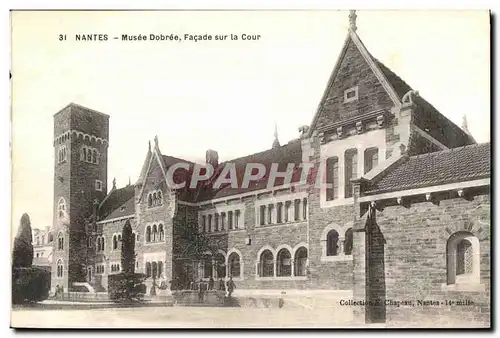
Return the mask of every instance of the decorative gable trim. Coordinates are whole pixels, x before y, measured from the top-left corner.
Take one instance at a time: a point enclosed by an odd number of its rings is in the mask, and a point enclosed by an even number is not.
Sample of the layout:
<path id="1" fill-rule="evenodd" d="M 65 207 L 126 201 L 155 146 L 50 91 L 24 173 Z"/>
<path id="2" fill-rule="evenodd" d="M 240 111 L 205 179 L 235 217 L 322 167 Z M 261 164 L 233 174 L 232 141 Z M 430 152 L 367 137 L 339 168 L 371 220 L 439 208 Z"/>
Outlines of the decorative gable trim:
<path id="1" fill-rule="evenodd" d="M 347 50 L 350 40 L 354 43 L 358 50 L 373 72 L 397 108 L 401 107 L 402 103 L 399 97 L 394 89 L 378 66 L 376 64 L 356 33 L 352 30 L 349 30 L 340 54 L 337 60 L 317 109 L 313 120 L 307 133 L 307 137 L 311 137 L 319 116 L 323 109 L 323 105 L 332 86 L 335 80 L 341 64 Z"/>

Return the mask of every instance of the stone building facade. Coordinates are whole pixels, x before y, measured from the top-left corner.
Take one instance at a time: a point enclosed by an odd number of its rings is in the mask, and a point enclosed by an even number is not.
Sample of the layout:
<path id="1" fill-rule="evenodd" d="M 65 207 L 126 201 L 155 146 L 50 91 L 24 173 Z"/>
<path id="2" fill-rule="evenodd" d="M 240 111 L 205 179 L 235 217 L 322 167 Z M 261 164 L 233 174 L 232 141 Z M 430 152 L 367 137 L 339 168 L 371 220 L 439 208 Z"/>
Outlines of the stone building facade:
<path id="1" fill-rule="evenodd" d="M 35 228 L 32 232 L 33 240 L 32 242 L 34 251 L 33 258 L 33 265 L 50 268 L 52 265 L 53 238 L 52 229 L 48 226 L 43 229 L 39 229 Z"/>
<path id="2" fill-rule="evenodd" d="M 74 282 L 87 282 L 97 290 L 106 291 L 108 275 L 120 272 L 121 232 L 126 221 L 130 221 L 136 237 L 136 271 L 147 274 L 148 291 L 156 278 L 177 279 L 184 283 L 200 279 L 233 277 L 239 292 L 301 292 L 320 295 L 332 294 L 366 304 L 352 307 L 357 319 L 367 322 L 397 321 L 431 313 L 447 318 L 470 318 L 489 324 L 490 252 L 490 144 L 477 144 L 465 127 L 461 129 L 439 112 L 399 77 L 369 53 L 356 32 L 355 13 L 350 13 L 351 24 L 343 47 L 311 125 L 300 128 L 301 137 L 282 146 L 276 138 L 270 150 L 220 163 L 216 151 L 208 150 L 205 161 L 216 169 L 193 188 L 189 187 L 192 175 L 201 165 L 162 154 L 157 138 L 149 145 L 137 183 L 118 189 L 114 183 L 107 194 L 107 149 L 109 142 L 109 116 L 72 103 L 55 115 L 54 239 L 53 287 L 59 284 L 70 290 Z M 256 163 L 266 168 L 266 174 L 245 188 L 225 184 L 216 188 L 213 184 L 232 167 L 241 185 L 247 165 Z M 475 305 L 395 306 L 392 301 L 441 301 L 473 299 Z M 294 165 L 290 181 L 280 178 L 268 186 L 269 173 L 274 163 L 279 173 Z M 187 182 L 187 187 L 175 188 L 168 184 L 169 171 L 174 171 L 174 183 Z M 315 177 L 329 184 L 328 188 L 316 187 Z"/>

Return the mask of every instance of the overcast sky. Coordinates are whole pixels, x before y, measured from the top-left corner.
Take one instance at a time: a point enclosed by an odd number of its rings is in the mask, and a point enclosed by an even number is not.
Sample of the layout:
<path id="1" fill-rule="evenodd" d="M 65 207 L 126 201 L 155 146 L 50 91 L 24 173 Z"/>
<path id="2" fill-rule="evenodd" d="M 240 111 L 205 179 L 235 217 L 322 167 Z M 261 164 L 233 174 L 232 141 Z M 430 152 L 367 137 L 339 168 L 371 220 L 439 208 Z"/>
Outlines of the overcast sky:
<path id="1" fill-rule="evenodd" d="M 346 36 L 348 21 L 348 11 L 254 12 L 16 12 L 12 14 L 13 136 L 13 225 L 17 228 L 22 212 L 30 215 L 33 227 L 42 228 L 52 224 L 53 202 L 53 115 L 72 101 L 110 115 L 110 135 L 108 183 L 116 177 L 118 187 L 137 180 L 148 146 L 148 141 L 158 136 L 162 153 L 195 161 L 203 161 L 207 148 L 217 149 L 221 161 L 271 148 L 275 121 L 282 144 L 299 136 L 298 126 L 310 124 Z M 374 11 L 358 11 L 357 32 L 369 51 L 400 76 L 453 122 L 461 126 L 463 114 L 467 115 L 470 131 L 479 143 L 490 140 L 490 100 L 489 17 L 487 11 Z M 151 34 L 249 34 L 261 36 L 259 41 L 153 42 L 127 42 L 111 39 L 122 34 Z M 76 42 L 73 35 L 100 33 L 110 35 L 108 42 Z M 58 34 L 66 34 L 67 41 L 58 41 Z"/>

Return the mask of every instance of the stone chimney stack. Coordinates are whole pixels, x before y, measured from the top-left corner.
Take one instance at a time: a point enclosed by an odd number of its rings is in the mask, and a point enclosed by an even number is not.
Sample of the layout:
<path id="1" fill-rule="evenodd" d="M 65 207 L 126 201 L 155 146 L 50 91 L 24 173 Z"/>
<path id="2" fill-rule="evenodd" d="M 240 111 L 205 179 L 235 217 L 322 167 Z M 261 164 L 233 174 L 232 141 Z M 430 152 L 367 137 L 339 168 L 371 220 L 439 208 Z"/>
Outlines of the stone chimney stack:
<path id="1" fill-rule="evenodd" d="M 210 164 L 215 168 L 217 167 L 219 163 L 218 160 L 218 155 L 217 151 L 209 149 L 209 150 L 206 151 L 206 163 L 209 164 Z"/>

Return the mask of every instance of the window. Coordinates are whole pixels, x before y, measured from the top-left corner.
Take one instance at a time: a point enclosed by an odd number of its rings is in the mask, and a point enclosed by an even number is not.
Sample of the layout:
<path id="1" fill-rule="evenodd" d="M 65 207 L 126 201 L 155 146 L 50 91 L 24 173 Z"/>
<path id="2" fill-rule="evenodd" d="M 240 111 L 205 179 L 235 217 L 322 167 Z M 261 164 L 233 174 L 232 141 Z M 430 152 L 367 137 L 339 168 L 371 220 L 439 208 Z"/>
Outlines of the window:
<path id="1" fill-rule="evenodd" d="M 92 248 L 92 244 L 93 242 L 92 237 L 89 236 L 88 239 L 88 243 L 87 243 L 89 248 Z"/>
<path id="2" fill-rule="evenodd" d="M 102 191 L 103 189 L 103 182 L 99 180 L 96 180 L 95 183 L 95 190 L 98 191 Z"/>
<path id="3" fill-rule="evenodd" d="M 294 265 L 294 270 L 295 268 L 294 275 L 297 276 L 306 276 L 307 262 L 307 250 L 305 247 L 301 247 L 295 252 Z"/>
<path id="4" fill-rule="evenodd" d="M 365 150 L 364 161 L 364 172 L 365 174 L 372 170 L 372 169 L 378 165 L 378 148 L 370 148 Z"/>
<path id="5" fill-rule="evenodd" d="M 329 186 L 326 191 L 326 201 L 330 201 L 338 198 L 338 188 L 339 176 L 338 157 L 332 157 L 327 159 L 326 164 L 326 176 L 327 182 L 326 182 Z"/>
<path id="6" fill-rule="evenodd" d="M 158 272 L 157 276 L 159 279 L 162 275 L 163 271 L 163 262 L 159 261 L 161 262 L 156 263 L 158 264 Z"/>
<path id="7" fill-rule="evenodd" d="M 222 212 L 224 213 L 221 213 L 221 226 L 220 230 L 223 231 L 225 230 L 226 217 L 226 213 Z"/>
<path id="8" fill-rule="evenodd" d="M 158 229 L 159 235 L 159 241 L 163 241 L 164 239 L 164 232 L 163 225 L 161 224 L 159 224 L 159 231 Z"/>
<path id="9" fill-rule="evenodd" d="M 152 207 L 153 203 L 152 200 L 152 196 L 150 193 L 148 196 L 148 207 Z"/>
<path id="10" fill-rule="evenodd" d="M 282 223 L 283 204 L 283 203 L 279 202 L 281 203 L 277 203 L 277 213 L 276 215 L 277 223 Z"/>
<path id="11" fill-rule="evenodd" d="M 300 220 L 300 199 L 296 199 L 294 202 L 294 220 L 296 221 Z"/>
<path id="12" fill-rule="evenodd" d="M 344 91 L 344 103 L 355 101 L 358 99 L 358 87 L 356 86 L 357 87 L 350 88 Z"/>
<path id="13" fill-rule="evenodd" d="M 160 190 L 156 190 L 158 191 L 155 191 L 148 193 L 148 207 L 154 207 L 159 206 L 163 204 L 163 200 L 161 191 Z"/>
<path id="14" fill-rule="evenodd" d="M 58 260 L 57 263 L 57 277 L 59 278 L 63 277 L 63 264 L 61 260 Z"/>
<path id="15" fill-rule="evenodd" d="M 214 217 L 214 230 L 216 233 L 219 229 L 219 215 L 217 212 Z"/>
<path id="16" fill-rule="evenodd" d="M 479 251 L 480 247 L 478 238 L 471 233 L 465 231 L 461 231 L 451 235 L 447 242 L 447 284 L 479 284 L 480 280 L 480 255 Z"/>
<path id="17" fill-rule="evenodd" d="M 113 246 L 112 244 L 113 250 L 116 250 L 118 247 L 118 239 L 116 235 L 113 235 Z"/>
<path id="18" fill-rule="evenodd" d="M 345 232 L 344 249 L 344 254 L 346 255 L 350 255 L 352 254 L 353 244 L 353 233 L 352 228 L 350 228 Z"/>
<path id="19" fill-rule="evenodd" d="M 155 223 L 152 228 L 152 241 L 155 242 L 158 240 L 158 231 L 157 226 Z"/>
<path id="20" fill-rule="evenodd" d="M 146 231 L 146 242 L 149 242 L 147 243 L 151 242 L 151 227 L 149 226 L 147 226 Z"/>
<path id="21" fill-rule="evenodd" d="M 345 198 L 352 197 L 352 184 L 351 180 L 357 178 L 357 149 L 346 150 L 345 157 Z"/>
<path id="22" fill-rule="evenodd" d="M 120 272 L 121 268 L 120 270 L 120 264 L 118 263 L 114 263 L 116 264 L 112 264 L 111 267 L 111 272 L 114 273 Z"/>
<path id="23" fill-rule="evenodd" d="M 208 232 L 212 232 L 212 215 L 208 215 Z"/>
<path id="24" fill-rule="evenodd" d="M 39 258 L 39 253 L 36 253 L 36 258 Z"/>
<path id="25" fill-rule="evenodd" d="M 67 159 L 67 155 L 66 146 L 60 146 L 58 150 L 58 163 L 61 163 L 66 161 Z"/>
<path id="26" fill-rule="evenodd" d="M 105 240 L 103 236 L 98 236 L 96 240 L 96 251 L 104 251 L 105 249 Z"/>
<path id="27" fill-rule="evenodd" d="M 274 275 L 274 260 L 273 255 L 271 251 L 266 249 L 261 254 L 260 259 L 259 257 L 260 271 L 260 276 L 263 277 L 273 277 Z"/>
<path id="28" fill-rule="evenodd" d="M 62 233 L 61 232 L 58 236 L 58 250 L 64 250 L 64 237 Z"/>
<path id="29" fill-rule="evenodd" d="M 92 151 L 92 163 L 96 164 L 97 162 L 97 151 L 98 150 L 94 149 Z"/>
<path id="30" fill-rule="evenodd" d="M 147 278 L 152 277 L 152 269 L 151 264 L 152 263 L 148 262 L 146 264 L 146 276 Z"/>
<path id="31" fill-rule="evenodd" d="M 260 208 L 260 212 L 259 217 L 260 225 L 265 225 L 266 206 L 265 205 L 261 205 Z"/>
<path id="32" fill-rule="evenodd" d="M 286 201 L 285 203 L 285 207 L 284 220 L 285 223 L 289 221 L 289 216 L 291 203 L 290 201 Z"/>
<path id="33" fill-rule="evenodd" d="M 59 218 L 63 218 L 65 216 L 66 210 L 66 203 L 64 198 L 62 196 L 59 200 L 58 205 L 58 214 Z"/>
<path id="34" fill-rule="evenodd" d="M 287 276 L 291 276 L 291 255 L 288 249 L 282 249 L 278 252 L 277 257 L 276 268 L 277 276 L 282 277 Z"/>
<path id="35" fill-rule="evenodd" d="M 212 257 L 207 255 L 206 254 L 203 258 L 204 274 L 203 273 L 204 278 L 208 278 L 213 277 L 213 270 Z"/>
<path id="36" fill-rule="evenodd" d="M 235 215 L 234 224 L 234 228 L 237 229 L 239 228 L 240 211 L 241 210 L 236 210 L 234 213 Z"/>
<path id="37" fill-rule="evenodd" d="M 234 252 L 232 253 L 231 253 L 228 260 L 229 264 L 229 275 L 235 278 L 239 278 L 241 275 L 240 258 L 238 254 Z"/>
<path id="38" fill-rule="evenodd" d="M 208 231 L 207 226 L 207 219 L 206 215 L 203 215 L 202 218 L 202 230 L 203 232 L 207 232 Z"/>
<path id="39" fill-rule="evenodd" d="M 338 255 L 338 245 L 339 235 L 337 231 L 335 230 L 330 230 L 327 235 L 327 240 L 326 255 L 329 256 L 334 256 Z"/>
<path id="40" fill-rule="evenodd" d="M 234 212 L 230 211 L 228 213 L 228 229 L 231 230 L 233 229 L 233 213 Z"/>
<path id="41" fill-rule="evenodd" d="M 304 197 L 302 205 L 303 209 L 303 219 L 306 220 L 307 218 L 308 211 L 307 206 L 307 199 L 305 198 Z"/>
<path id="42" fill-rule="evenodd" d="M 81 148 L 80 155 L 80 160 L 89 163 L 95 164 L 99 164 L 99 159 L 100 155 L 99 151 L 95 148 L 93 148 L 88 146 L 84 146 Z"/>
<path id="43" fill-rule="evenodd" d="M 268 206 L 268 224 L 272 224 L 273 222 L 272 215 L 274 207 L 274 205 L 270 204 Z"/>
<path id="44" fill-rule="evenodd" d="M 157 262 L 152 262 L 152 277 L 156 278 L 158 275 L 158 266 Z"/>
<path id="45" fill-rule="evenodd" d="M 96 274 L 104 274 L 104 266 L 103 264 L 100 264 L 96 265 L 95 272 L 96 270 Z"/>

